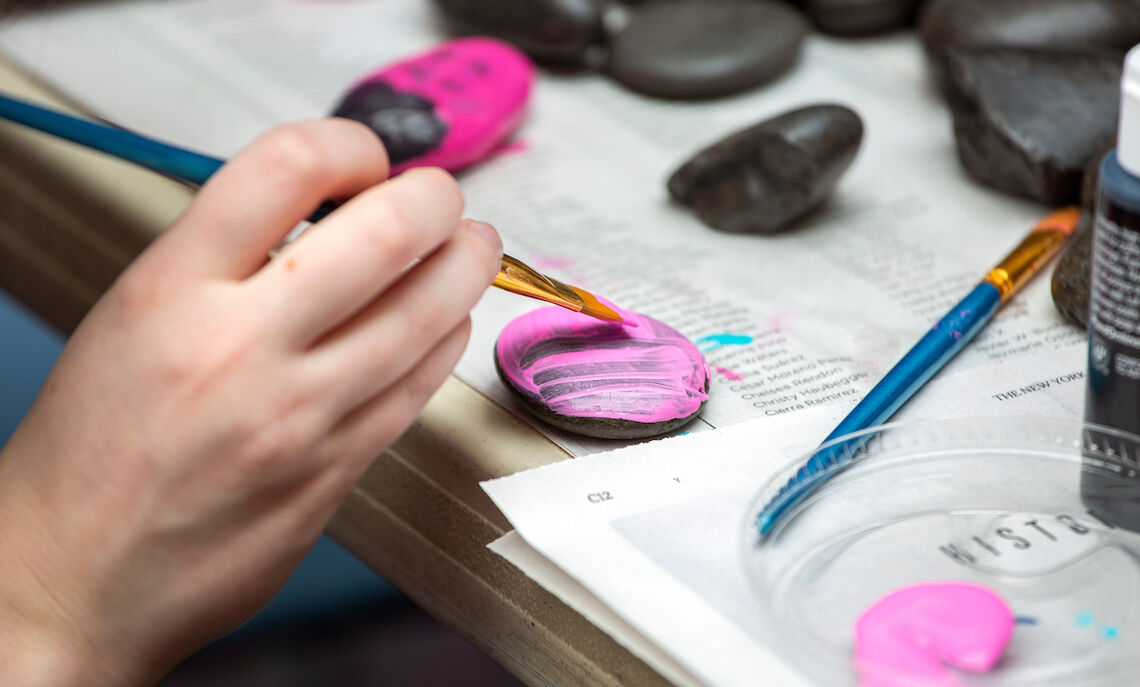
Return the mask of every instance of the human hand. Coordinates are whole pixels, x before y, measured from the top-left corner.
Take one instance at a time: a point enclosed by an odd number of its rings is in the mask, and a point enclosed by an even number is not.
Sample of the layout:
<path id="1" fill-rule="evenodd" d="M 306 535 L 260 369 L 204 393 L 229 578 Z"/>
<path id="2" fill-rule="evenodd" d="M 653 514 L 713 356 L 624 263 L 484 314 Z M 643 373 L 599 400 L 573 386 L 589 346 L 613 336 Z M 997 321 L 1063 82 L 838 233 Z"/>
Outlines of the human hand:
<path id="1" fill-rule="evenodd" d="M 440 170 L 418 169 L 386 182 L 388 164 L 381 144 L 365 126 L 345 120 L 318 120 L 282 127 L 255 141 L 211 178 L 181 217 L 125 271 L 74 333 L 29 414 L 0 454 L 0 684 L 136 684 L 154 681 L 190 652 L 246 619 L 280 587 L 367 465 L 405 429 L 456 363 L 469 334 L 469 312 L 498 269 L 501 245 L 493 228 L 460 220 L 464 202 L 454 179 Z M 264 256 L 296 224 L 326 198 L 352 198 L 269 261 Z"/>

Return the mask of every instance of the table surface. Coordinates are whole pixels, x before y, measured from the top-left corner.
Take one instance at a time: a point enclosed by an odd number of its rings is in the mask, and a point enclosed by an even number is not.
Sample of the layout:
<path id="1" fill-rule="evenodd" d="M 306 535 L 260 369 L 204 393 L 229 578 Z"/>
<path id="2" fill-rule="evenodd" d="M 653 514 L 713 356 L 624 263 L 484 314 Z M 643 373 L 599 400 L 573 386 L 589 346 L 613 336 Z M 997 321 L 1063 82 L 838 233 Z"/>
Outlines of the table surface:
<path id="1" fill-rule="evenodd" d="M 569 458 L 567 454 L 541 434 L 458 379 L 451 376 L 405 435 L 377 459 L 350 493 L 328 528 L 329 534 L 438 619 L 453 628 L 525 682 L 534 685 L 664 685 L 662 677 L 603 632 L 486 547 L 510 529 L 509 524 L 479 487 L 481 481 Z M 70 332 L 134 256 L 185 207 L 193 191 L 180 183 L 120 161 L 7 123 L 0 123 L 0 286 L 63 332 Z M 0 61 L 0 90 L 72 111 L 67 102 L 12 66 Z"/>

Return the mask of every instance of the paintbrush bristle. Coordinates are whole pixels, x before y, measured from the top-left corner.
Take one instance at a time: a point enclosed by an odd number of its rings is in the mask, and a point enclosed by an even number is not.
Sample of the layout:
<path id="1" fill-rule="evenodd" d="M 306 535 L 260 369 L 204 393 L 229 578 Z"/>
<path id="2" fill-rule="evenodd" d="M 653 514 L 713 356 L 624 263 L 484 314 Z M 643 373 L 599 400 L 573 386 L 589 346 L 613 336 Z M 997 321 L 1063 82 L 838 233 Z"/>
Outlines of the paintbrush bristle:
<path id="1" fill-rule="evenodd" d="M 602 303 L 594 296 L 588 292 L 573 286 L 567 286 L 579 295 L 583 303 L 581 313 L 589 315 L 599 319 L 621 323 L 630 326 L 636 326 L 636 322 L 625 320 L 621 315 L 611 308 Z"/>

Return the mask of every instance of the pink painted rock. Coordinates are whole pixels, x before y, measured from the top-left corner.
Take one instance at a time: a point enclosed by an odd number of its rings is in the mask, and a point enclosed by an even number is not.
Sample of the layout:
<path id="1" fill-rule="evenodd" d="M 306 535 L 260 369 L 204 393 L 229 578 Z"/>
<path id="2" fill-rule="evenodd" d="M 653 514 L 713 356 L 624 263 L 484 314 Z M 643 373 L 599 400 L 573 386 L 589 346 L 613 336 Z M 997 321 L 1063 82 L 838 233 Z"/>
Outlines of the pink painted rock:
<path id="1" fill-rule="evenodd" d="M 687 338 L 660 321 L 607 304 L 635 327 L 605 322 L 558 307 L 539 308 L 513 320 L 502 332 L 496 345 L 496 366 L 502 380 L 535 416 L 554 426 L 578 434 L 603 438 L 644 438 L 660 435 L 682 426 L 697 416 L 708 396 L 709 372 L 701 352 Z"/>
<path id="2" fill-rule="evenodd" d="M 464 38 L 448 41 L 431 50 L 387 66 L 368 75 L 354 85 L 331 114 L 360 121 L 373 129 L 385 144 L 395 174 L 413 166 L 437 166 L 455 172 L 491 155 L 523 121 L 535 77 L 535 68 L 526 55 L 506 43 L 491 38 Z"/>
<path id="3" fill-rule="evenodd" d="M 914 584 L 890 593 L 865 610 L 856 623 L 856 663 L 861 676 L 860 687 L 953 687 L 959 683 L 946 665 L 974 672 L 988 672 L 1000 659 L 1012 635 L 1015 619 L 1008 605 L 998 594 L 982 586 L 966 583 Z"/>

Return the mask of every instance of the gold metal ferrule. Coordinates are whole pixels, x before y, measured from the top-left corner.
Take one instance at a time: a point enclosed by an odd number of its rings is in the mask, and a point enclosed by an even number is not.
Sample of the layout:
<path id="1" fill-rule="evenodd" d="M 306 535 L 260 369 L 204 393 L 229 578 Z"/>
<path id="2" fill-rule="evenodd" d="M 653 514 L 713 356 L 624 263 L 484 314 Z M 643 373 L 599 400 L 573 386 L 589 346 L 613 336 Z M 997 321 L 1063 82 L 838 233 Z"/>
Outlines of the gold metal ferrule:
<path id="1" fill-rule="evenodd" d="M 618 313 L 601 303 L 590 293 L 545 276 L 522 262 L 508 255 L 502 255 L 500 272 L 494 278 L 493 286 L 508 291 L 547 302 L 607 321 L 622 322 L 623 318 Z"/>
<path id="2" fill-rule="evenodd" d="M 1003 304 L 1015 293 L 1045 264 L 1056 254 L 1073 232 L 1079 220 L 1080 210 L 1075 207 L 1067 207 L 1050 214 L 1039 221 L 1034 231 L 1021 242 L 1018 246 L 984 277 L 983 281 L 998 289 Z"/>

